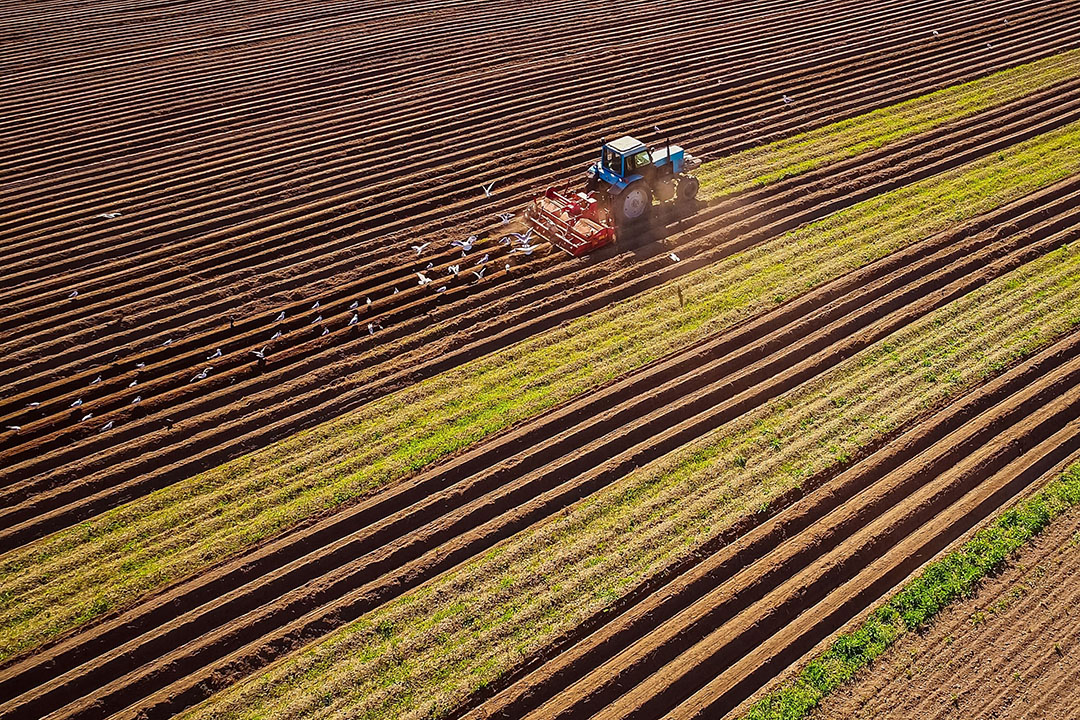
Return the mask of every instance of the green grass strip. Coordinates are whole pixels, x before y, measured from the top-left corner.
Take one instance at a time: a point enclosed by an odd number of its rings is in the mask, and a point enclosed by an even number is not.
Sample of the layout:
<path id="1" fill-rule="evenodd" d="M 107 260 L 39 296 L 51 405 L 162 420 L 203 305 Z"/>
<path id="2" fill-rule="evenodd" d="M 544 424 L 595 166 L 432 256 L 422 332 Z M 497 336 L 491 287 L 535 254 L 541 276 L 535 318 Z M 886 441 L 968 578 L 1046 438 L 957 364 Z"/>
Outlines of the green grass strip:
<path id="1" fill-rule="evenodd" d="M 1033 497 L 1006 511 L 959 549 L 934 562 L 868 618 L 857 630 L 839 636 L 826 652 L 809 663 L 791 683 L 771 692 L 746 712 L 745 720 L 798 720 L 807 716 L 829 693 L 853 679 L 860 670 L 870 664 L 904 634 L 923 628 L 951 603 L 971 596 L 983 578 L 1001 567 L 1005 560 L 1046 527 L 1065 510 L 1080 503 L 1080 463 L 1076 463 Z"/>
<path id="2" fill-rule="evenodd" d="M 885 145 L 1003 105 L 1080 76 L 1080 50 L 1073 50 L 992 74 L 984 77 L 834 123 L 762 146 L 748 149 L 704 164 L 698 173 L 706 196 L 712 199 L 766 185 L 879 148 Z"/>
<path id="3" fill-rule="evenodd" d="M 447 716 L 471 694 L 497 680 L 592 615 L 603 611 L 643 580 L 716 538 L 734 523 L 818 473 L 840 465 L 887 434 L 936 410 L 1017 360 L 1028 357 L 1080 324 L 1080 248 L 1063 247 L 1004 275 L 890 335 L 810 381 L 632 473 L 555 516 L 533 526 L 451 572 L 372 611 L 259 677 L 217 695 L 189 715 L 210 720 L 287 720 L 300 717 L 348 717 L 356 720 L 415 719 Z"/>
<path id="4" fill-rule="evenodd" d="M 146 594 L 202 570 L 296 524 L 351 503 L 506 428 L 715 333 L 942 230 L 1080 172 L 1080 123 L 1075 123 L 961 167 L 862 202 L 684 276 L 679 281 L 685 303 L 680 304 L 669 287 L 656 288 L 372 402 L 353 413 L 143 497 L 5 555 L 0 562 L 0 660 L 110 611 L 131 606 Z"/>

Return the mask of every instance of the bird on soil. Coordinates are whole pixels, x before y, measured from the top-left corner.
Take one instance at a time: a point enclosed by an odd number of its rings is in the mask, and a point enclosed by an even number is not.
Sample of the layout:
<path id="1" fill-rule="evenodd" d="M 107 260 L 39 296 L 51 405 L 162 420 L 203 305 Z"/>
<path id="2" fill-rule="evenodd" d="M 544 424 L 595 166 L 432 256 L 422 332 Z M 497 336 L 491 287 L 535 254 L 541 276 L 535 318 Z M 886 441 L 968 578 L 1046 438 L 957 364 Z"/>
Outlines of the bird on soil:
<path id="1" fill-rule="evenodd" d="M 100 383 L 102 379 L 100 375 L 99 374 L 90 384 L 92 385 Z"/>
<path id="2" fill-rule="evenodd" d="M 280 322 L 284 320 L 286 315 L 284 311 L 281 311 L 277 317 L 276 317 L 274 322 Z"/>
<path id="3" fill-rule="evenodd" d="M 318 301 L 316 301 L 311 308 L 312 311 L 317 311 L 321 307 L 321 303 Z"/>
<path id="4" fill-rule="evenodd" d="M 476 235 L 471 235 L 465 240 L 455 240 L 451 242 L 451 246 L 455 246 L 462 249 L 463 254 L 471 250 L 478 239 Z"/>
<path id="5" fill-rule="evenodd" d="M 271 338 L 271 341 L 275 340 L 281 337 L 282 335 L 283 334 L 279 331 L 274 333 Z"/>
<path id="6" fill-rule="evenodd" d="M 937 37 L 940 35 L 939 31 L 935 30 L 932 30 L 932 32 L 933 36 Z"/>
<path id="7" fill-rule="evenodd" d="M 525 246 L 514 248 L 514 252 L 520 252 L 526 255 L 531 255 L 534 250 L 535 250 L 540 246 L 523 245 Z"/>
<path id="8" fill-rule="evenodd" d="M 92 418 L 93 414 L 92 413 L 88 413 L 81 418 L 80 422 L 84 422 Z"/>
<path id="9" fill-rule="evenodd" d="M 166 347 L 172 344 L 172 339 L 170 338 L 165 340 L 162 344 L 163 347 Z"/>
<path id="10" fill-rule="evenodd" d="M 136 386 L 138 382 L 137 378 L 131 381 L 131 383 L 129 383 L 128 388 L 131 388 Z"/>
<path id="11" fill-rule="evenodd" d="M 40 402 L 36 401 L 31 401 L 33 402 L 28 403 L 26 407 L 28 408 L 35 409 L 39 407 L 40 406 Z"/>
<path id="12" fill-rule="evenodd" d="M 782 98 L 784 103 L 787 105 L 791 104 L 794 100 L 785 94 L 784 94 Z"/>
<path id="13" fill-rule="evenodd" d="M 356 310 L 359 306 L 359 302 L 358 300 L 354 300 L 350 305 L 348 309 L 351 310 Z"/>
<path id="14" fill-rule="evenodd" d="M 358 314 L 354 314 L 351 318 L 348 323 L 349 328 L 350 327 L 357 324 L 359 322 L 359 318 Z"/>
<path id="15" fill-rule="evenodd" d="M 493 194 L 492 192 L 492 188 L 496 181 L 494 180 L 485 186 L 486 185 L 481 185 L 486 198 L 491 198 Z"/>
<path id="16" fill-rule="evenodd" d="M 323 321 L 323 317 L 319 314 L 311 323 L 312 325 L 321 323 Z"/>
<path id="17" fill-rule="evenodd" d="M 206 379 L 212 367 L 208 366 L 208 367 L 201 371 L 191 378 L 190 382 L 194 382 Z"/>
<path id="18" fill-rule="evenodd" d="M 437 293 L 441 293 L 446 291 L 447 290 L 447 286 L 441 286 L 434 291 Z"/>
<path id="19" fill-rule="evenodd" d="M 132 401 L 130 404 L 135 405 L 139 404 L 142 400 L 141 396 L 136 396 Z"/>
<path id="20" fill-rule="evenodd" d="M 214 353 L 207 357 L 207 360 L 216 359 L 214 358 L 220 357 L 223 355 L 222 351 L 219 347 L 219 349 L 216 349 Z"/>
<path id="21" fill-rule="evenodd" d="M 480 260 L 477 265 L 483 265 L 488 262 L 489 258 L 489 254 L 485 254 Z"/>
<path id="22" fill-rule="evenodd" d="M 136 364 L 136 369 L 140 369 L 144 368 L 146 364 L 143 362 L 141 362 Z"/>
<path id="23" fill-rule="evenodd" d="M 7 430 L 17 433 L 22 430 L 21 426 L 17 425 L 9 425 L 5 426 Z"/>
<path id="24" fill-rule="evenodd" d="M 114 423 L 114 422 L 110 420 L 103 426 L 101 428 L 99 432 L 103 432 L 107 431 L 113 427 Z"/>
<path id="25" fill-rule="evenodd" d="M 322 332 L 320 335 L 320 337 L 324 336 L 328 334 L 329 334 L 330 330 L 329 328 L 324 327 Z"/>
<path id="26" fill-rule="evenodd" d="M 73 408 L 81 406 L 83 402 L 81 398 L 74 400 L 74 402 L 69 406 Z"/>
<path id="27" fill-rule="evenodd" d="M 74 299 L 78 297 L 78 290 L 74 290 L 68 295 L 68 299 Z"/>
<path id="28" fill-rule="evenodd" d="M 112 212 L 108 212 L 102 213 L 96 216 L 97 218 L 112 219 L 118 217 L 122 214 L 114 211 Z"/>
<path id="29" fill-rule="evenodd" d="M 680 260 L 679 256 L 676 253 L 673 252 L 669 253 L 669 258 L 674 262 L 679 262 Z"/>
<path id="30" fill-rule="evenodd" d="M 393 288 L 393 293 L 391 294 L 395 295 L 399 293 L 400 292 L 398 288 L 396 287 Z"/>
<path id="31" fill-rule="evenodd" d="M 411 245 L 412 248 L 415 252 L 418 258 L 430 243 L 431 242 L 418 245 Z"/>

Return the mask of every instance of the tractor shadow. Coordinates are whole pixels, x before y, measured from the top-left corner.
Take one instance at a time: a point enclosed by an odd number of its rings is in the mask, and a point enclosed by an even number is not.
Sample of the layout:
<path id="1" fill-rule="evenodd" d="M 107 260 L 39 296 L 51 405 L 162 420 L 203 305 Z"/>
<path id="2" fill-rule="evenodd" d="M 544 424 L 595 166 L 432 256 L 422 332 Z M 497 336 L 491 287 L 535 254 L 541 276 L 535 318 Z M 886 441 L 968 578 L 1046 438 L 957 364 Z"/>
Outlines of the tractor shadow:
<path id="1" fill-rule="evenodd" d="M 629 228 L 617 228 L 614 252 L 630 252 L 638 259 L 645 259 L 671 250 L 662 242 L 669 236 L 692 227 L 696 215 L 708 205 L 704 201 L 697 200 L 690 202 L 675 203 L 656 206 L 649 220 Z"/>

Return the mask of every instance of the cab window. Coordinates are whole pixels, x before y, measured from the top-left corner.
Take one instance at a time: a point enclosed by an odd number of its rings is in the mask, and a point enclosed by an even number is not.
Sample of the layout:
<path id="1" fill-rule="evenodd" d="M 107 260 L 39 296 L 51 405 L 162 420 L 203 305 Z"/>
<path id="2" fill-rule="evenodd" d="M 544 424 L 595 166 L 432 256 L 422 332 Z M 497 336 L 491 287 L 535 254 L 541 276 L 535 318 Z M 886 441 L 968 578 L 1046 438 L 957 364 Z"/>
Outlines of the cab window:
<path id="1" fill-rule="evenodd" d="M 634 155 L 628 164 L 630 169 L 637 170 L 650 164 L 650 158 L 647 151 L 643 151 Z"/>
<path id="2" fill-rule="evenodd" d="M 622 171 L 621 162 L 621 155 L 610 149 L 604 149 L 604 163 L 606 167 L 615 173 L 621 175 Z"/>

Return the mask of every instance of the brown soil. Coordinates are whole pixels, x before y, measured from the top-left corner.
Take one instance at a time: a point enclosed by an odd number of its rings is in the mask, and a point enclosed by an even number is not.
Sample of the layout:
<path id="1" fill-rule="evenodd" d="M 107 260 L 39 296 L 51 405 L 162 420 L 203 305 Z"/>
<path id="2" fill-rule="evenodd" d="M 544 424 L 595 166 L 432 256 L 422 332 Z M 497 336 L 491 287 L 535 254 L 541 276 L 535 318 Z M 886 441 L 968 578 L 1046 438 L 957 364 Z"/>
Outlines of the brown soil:
<path id="1" fill-rule="evenodd" d="M 924 633 L 907 635 L 849 685 L 834 692 L 812 716 L 814 720 L 939 718 L 988 719 L 1046 719 L 1075 720 L 1080 715 L 1080 511 L 1075 510 L 1061 518 L 1010 561 L 1006 570 L 984 582 L 974 597 L 949 607 Z"/>

